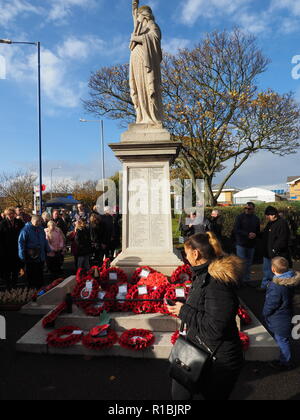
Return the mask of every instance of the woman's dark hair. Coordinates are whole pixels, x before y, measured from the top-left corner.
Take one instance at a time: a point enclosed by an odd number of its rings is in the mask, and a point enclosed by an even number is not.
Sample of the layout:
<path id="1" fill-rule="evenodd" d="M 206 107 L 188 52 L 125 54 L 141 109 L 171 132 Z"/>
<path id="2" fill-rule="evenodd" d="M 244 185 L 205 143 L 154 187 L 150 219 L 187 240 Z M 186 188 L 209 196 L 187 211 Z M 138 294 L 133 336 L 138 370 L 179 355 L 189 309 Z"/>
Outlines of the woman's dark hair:
<path id="1" fill-rule="evenodd" d="M 185 241 L 185 246 L 194 250 L 198 250 L 202 257 L 204 259 L 210 262 L 221 256 L 220 253 L 224 254 L 222 249 L 220 245 L 215 236 L 209 232 L 204 234 L 197 234 L 192 236 Z"/>
<path id="2" fill-rule="evenodd" d="M 92 213 L 91 217 L 90 215 L 90 221 L 91 225 L 95 226 L 101 223 L 101 216 L 95 213 Z"/>

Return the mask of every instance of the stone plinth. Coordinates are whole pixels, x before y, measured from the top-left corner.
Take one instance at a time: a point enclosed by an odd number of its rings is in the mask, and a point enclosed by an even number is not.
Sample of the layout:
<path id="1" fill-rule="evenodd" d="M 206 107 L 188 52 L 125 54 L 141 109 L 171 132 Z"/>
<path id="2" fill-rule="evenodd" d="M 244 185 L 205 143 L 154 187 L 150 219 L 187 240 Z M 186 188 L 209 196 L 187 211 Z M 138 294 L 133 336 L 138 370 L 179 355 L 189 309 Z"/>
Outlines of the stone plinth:
<path id="1" fill-rule="evenodd" d="M 178 155 L 181 144 L 171 141 L 170 133 L 161 126 L 151 126 L 143 124 L 138 125 L 132 124 L 127 132 L 123 134 L 121 143 L 110 145 L 116 156 L 123 164 L 123 180 L 122 221 L 123 225 L 122 252 L 112 265 L 121 268 L 130 276 L 139 266 L 150 266 L 166 275 L 170 276 L 178 266 L 184 263 L 174 254 L 173 247 L 170 188 L 170 165 Z"/>

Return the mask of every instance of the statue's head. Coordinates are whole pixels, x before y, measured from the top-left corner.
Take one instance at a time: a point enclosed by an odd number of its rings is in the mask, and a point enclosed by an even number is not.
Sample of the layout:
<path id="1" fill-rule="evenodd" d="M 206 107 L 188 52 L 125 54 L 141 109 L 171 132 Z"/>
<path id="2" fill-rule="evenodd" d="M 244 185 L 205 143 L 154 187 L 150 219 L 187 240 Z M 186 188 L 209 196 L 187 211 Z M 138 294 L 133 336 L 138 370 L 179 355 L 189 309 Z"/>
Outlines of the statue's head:
<path id="1" fill-rule="evenodd" d="M 142 19 L 147 19 L 148 21 L 153 20 L 153 21 L 155 20 L 154 17 L 152 10 L 149 6 L 141 6 L 138 10 L 138 17 Z"/>

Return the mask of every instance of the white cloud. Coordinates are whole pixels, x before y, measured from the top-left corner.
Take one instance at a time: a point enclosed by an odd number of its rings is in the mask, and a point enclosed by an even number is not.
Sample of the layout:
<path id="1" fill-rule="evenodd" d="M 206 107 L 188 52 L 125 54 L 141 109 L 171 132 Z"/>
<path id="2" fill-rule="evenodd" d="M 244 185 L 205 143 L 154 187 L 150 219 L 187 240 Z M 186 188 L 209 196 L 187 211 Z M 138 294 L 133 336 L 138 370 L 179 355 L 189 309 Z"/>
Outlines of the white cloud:
<path id="1" fill-rule="evenodd" d="M 0 26 L 6 27 L 14 22 L 20 15 L 35 14 L 42 14 L 42 8 L 40 7 L 33 6 L 29 1 L 25 0 L 0 0 Z"/>
<path id="2" fill-rule="evenodd" d="M 89 10 L 93 8 L 98 7 L 101 0 L 44 0 L 40 6 L 33 5 L 31 0 L 0 0 L 0 27 L 10 27 L 17 22 L 20 17 L 28 16 L 34 14 L 44 16 L 47 21 L 59 24 L 65 24 L 67 20 L 72 14 L 75 8 L 87 9 Z"/>
<path id="3" fill-rule="evenodd" d="M 263 34 L 275 28 L 282 33 L 287 34 L 299 31 L 300 23 L 298 19 L 300 16 L 300 0 L 270 0 L 270 2 L 262 11 L 254 8 L 253 1 L 249 0 L 188 0 L 181 3 L 180 17 L 179 20 L 184 24 L 192 26 L 197 22 L 200 17 L 211 21 L 215 25 L 222 22 L 226 18 L 233 24 L 237 25 L 250 32 L 256 34 Z M 282 16 L 284 10 L 290 15 L 286 16 Z"/>
<path id="4" fill-rule="evenodd" d="M 96 52 L 103 51 L 105 50 L 106 44 L 103 40 L 94 36 L 85 36 L 81 39 L 71 36 L 65 40 L 63 44 L 57 48 L 58 56 L 64 59 L 81 60 L 86 59 L 92 54 Z"/>
<path id="5" fill-rule="evenodd" d="M 74 108 L 80 105 L 80 101 L 83 96 L 87 86 L 87 82 L 79 79 L 76 74 L 82 63 L 86 62 L 93 56 L 99 56 L 99 64 L 101 61 L 100 57 L 107 56 L 120 58 L 123 54 L 127 54 L 128 46 L 128 39 L 119 37 L 106 41 L 92 35 L 86 35 L 81 38 L 71 36 L 67 38 L 53 49 L 41 48 L 41 69 L 42 87 L 44 98 L 48 100 L 47 105 L 48 115 L 53 114 L 53 108 Z M 37 53 L 35 47 L 28 46 L 29 49 L 15 45 L 2 45 L 1 52 L 5 60 L 6 66 L 6 73 L 7 79 L 12 79 L 26 87 L 28 83 L 36 84 L 37 72 Z M 23 39 L 27 39 L 25 35 Z M 30 88 L 30 92 L 34 91 Z"/>
<path id="6" fill-rule="evenodd" d="M 185 2 L 181 12 L 181 21 L 186 24 L 193 25 L 197 21 L 199 17 L 214 18 L 219 15 L 223 15 L 225 14 L 230 15 L 234 13 L 238 10 L 243 6 L 249 3 L 249 0 L 188 0 Z"/>
<path id="7" fill-rule="evenodd" d="M 299 0 L 272 0 L 270 8 L 270 10 L 285 9 L 286 9 L 295 17 L 300 17 L 300 4 Z"/>
<path id="8" fill-rule="evenodd" d="M 163 41 L 162 47 L 164 51 L 170 54 L 176 54 L 180 49 L 184 49 L 191 45 L 191 41 L 187 39 L 179 38 L 172 38 Z"/>
<path id="9" fill-rule="evenodd" d="M 264 33 L 268 31 L 270 27 L 270 20 L 266 12 L 262 12 L 257 14 L 252 14 L 245 12 L 241 12 L 236 15 L 239 26 L 245 30 L 253 34 L 257 34 Z"/>
<path id="10" fill-rule="evenodd" d="M 65 23 L 67 17 L 68 17 L 72 14 L 72 10 L 76 7 L 84 8 L 85 9 L 89 8 L 96 7 L 97 3 L 95 0 L 50 0 L 51 7 L 48 13 L 48 21 L 54 21 L 58 23 Z"/>
<path id="11" fill-rule="evenodd" d="M 285 34 L 291 34 L 299 31 L 300 27 L 300 23 L 298 19 L 292 18 L 284 18 L 281 23 L 280 30 Z"/>

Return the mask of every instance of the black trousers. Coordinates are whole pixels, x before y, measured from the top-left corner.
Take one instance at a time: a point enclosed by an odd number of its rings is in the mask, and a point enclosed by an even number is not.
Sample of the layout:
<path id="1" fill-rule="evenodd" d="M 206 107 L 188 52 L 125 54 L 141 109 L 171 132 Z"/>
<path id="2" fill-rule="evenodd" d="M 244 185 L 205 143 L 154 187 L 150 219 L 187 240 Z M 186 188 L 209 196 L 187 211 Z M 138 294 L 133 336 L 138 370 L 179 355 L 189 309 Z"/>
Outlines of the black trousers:
<path id="1" fill-rule="evenodd" d="M 57 254 L 56 252 L 54 257 L 47 257 L 47 265 L 48 269 L 52 276 L 56 276 L 62 274 L 62 266 L 64 261 L 64 257 L 62 253 L 58 252 Z"/>
<path id="2" fill-rule="evenodd" d="M 26 265 L 26 273 L 28 285 L 31 288 L 36 289 L 40 289 L 43 285 L 43 273 L 44 263 L 42 262 L 27 262 Z"/>

